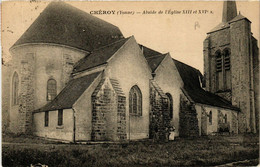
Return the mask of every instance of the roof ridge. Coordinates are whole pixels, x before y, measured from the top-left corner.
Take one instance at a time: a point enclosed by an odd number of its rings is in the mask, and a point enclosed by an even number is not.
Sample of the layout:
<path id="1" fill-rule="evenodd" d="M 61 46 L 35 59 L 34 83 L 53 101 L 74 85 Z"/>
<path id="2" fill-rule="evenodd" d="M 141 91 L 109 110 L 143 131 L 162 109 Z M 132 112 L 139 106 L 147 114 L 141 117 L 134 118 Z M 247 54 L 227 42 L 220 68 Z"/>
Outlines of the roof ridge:
<path id="1" fill-rule="evenodd" d="M 90 52 L 91 53 L 87 55 L 91 55 L 90 54 L 101 49 L 103 49 L 107 47 L 111 46 L 115 44 L 123 41 L 123 40 L 127 40 L 126 41 L 132 37 L 133 36 L 129 36 L 131 37 L 123 38 L 114 42 L 108 44 L 95 49 L 94 50 Z"/>
<path id="2" fill-rule="evenodd" d="M 200 70 L 196 68 L 182 62 L 173 58 L 172 57 L 173 60 L 183 64 L 198 71 L 200 72 Z"/>
<path id="3" fill-rule="evenodd" d="M 152 59 L 153 58 L 163 56 L 168 54 L 166 53 L 163 54 L 163 53 L 155 55 L 145 58 L 148 59 Z"/>

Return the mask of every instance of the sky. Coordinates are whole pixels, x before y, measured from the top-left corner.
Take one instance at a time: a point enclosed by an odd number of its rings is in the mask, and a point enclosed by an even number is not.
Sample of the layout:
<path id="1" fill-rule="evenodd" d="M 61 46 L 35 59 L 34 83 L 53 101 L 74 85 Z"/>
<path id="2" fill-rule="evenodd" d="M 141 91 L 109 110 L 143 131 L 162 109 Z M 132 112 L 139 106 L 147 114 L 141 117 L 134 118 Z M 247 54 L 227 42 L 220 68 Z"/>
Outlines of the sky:
<path id="1" fill-rule="evenodd" d="M 203 41 L 206 37 L 208 32 L 220 23 L 222 19 L 222 15 L 223 1 L 192 1 L 150 2 L 108 2 L 64 1 L 88 13 L 97 13 L 93 15 L 98 17 L 119 27 L 125 37 L 134 36 L 137 42 L 148 47 L 160 52 L 165 53 L 169 52 L 172 57 L 196 68 L 203 72 Z M 2 43 L 2 56 L 6 62 L 11 59 L 10 48 L 19 38 L 40 14 L 49 3 L 46 1 L 22 1 L 18 2 L 12 1 L 5 1 L 1 3 L 2 11 L 2 25 L 1 29 Z M 260 6 L 258 1 L 237 1 L 237 11 L 247 18 L 252 22 L 251 27 L 254 36 L 258 41 L 259 47 L 259 25 L 260 15 L 259 10 Z M 115 11 L 108 14 L 96 14 L 100 11 Z"/>

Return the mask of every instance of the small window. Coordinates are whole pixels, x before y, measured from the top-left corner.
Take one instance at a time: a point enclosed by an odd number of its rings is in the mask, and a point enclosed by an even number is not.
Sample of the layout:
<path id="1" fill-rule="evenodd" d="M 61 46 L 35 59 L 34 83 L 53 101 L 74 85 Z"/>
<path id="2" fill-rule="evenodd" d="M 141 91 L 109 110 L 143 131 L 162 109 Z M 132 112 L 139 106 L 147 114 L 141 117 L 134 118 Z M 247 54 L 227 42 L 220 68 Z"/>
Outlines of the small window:
<path id="1" fill-rule="evenodd" d="M 56 80 L 52 79 L 49 79 L 47 83 L 47 101 L 51 101 L 52 100 L 56 97 L 57 93 L 57 85 Z"/>
<path id="2" fill-rule="evenodd" d="M 209 124 L 212 125 L 212 111 L 210 111 L 209 114 Z"/>
<path id="3" fill-rule="evenodd" d="M 227 123 L 227 114 L 225 114 L 224 119 L 224 123 Z"/>
<path id="4" fill-rule="evenodd" d="M 19 86 L 18 88 L 19 84 L 19 78 L 17 73 L 16 71 L 13 75 L 12 84 L 12 103 L 13 105 L 17 105 L 18 103 L 18 94 L 19 88 L 18 90 Z"/>
<path id="5" fill-rule="evenodd" d="M 49 111 L 46 111 L 45 114 L 45 127 L 48 127 L 49 119 Z"/>
<path id="6" fill-rule="evenodd" d="M 172 95 L 170 93 L 166 93 L 166 94 L 168 98 L 168 106 L 169 116 L 172 120 L 173 116 L 173 102 Z"/>
<path id="7" fill-rule="evenodd" d="M 63 111 L 64 110 L 60 109 L 58 111 L 58 126 L 64 125 L 63 124 Z"/>
<path id="8" fill-rule="evenodd" d="M 136 85 L 132 87 L 129 93 L 129 113 L 132 115 L 137 115 L 142 116 L 142 95 L 140 90 L 138 86 L 136 86 Z"/>

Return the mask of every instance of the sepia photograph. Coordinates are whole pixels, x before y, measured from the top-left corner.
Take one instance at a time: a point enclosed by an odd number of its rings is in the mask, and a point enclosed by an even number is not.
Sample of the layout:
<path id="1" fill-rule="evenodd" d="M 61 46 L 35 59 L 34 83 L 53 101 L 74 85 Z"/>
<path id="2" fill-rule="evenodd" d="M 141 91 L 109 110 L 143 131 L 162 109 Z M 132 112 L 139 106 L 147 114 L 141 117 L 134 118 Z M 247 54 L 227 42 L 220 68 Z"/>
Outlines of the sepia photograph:
<path id="1" fill-rule="evenodd" d="M 1 6 L 1 106 L 1 145 L 1 165 L 5 167 L 74 167 L 88 166 L 101 167 L 116 166 L 120 167 L 163 166 L 259 166 L 259 75 L 260 1 L 100 1 L 49 1 L 31 0 L 29 1 L 2 1 Z"/>

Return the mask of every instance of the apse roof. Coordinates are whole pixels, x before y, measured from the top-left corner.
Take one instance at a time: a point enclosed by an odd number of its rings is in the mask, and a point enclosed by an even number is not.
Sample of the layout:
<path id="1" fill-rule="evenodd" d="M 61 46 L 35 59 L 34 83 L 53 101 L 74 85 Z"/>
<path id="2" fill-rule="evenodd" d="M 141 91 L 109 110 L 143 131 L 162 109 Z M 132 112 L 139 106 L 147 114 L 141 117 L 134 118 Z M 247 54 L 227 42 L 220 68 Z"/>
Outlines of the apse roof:
<path id="1" fill-rule="evenodd" d="M 35 111 L 35 112 L 54 111 L 52 110 L 67 109 L 72 108 L 73 105 L 84 92 L 98 76 L 101 72 L 97 72 L 97 73 L 90 74 L 79 78 L 73 79 L 70 81 L 68 83 L 63 89 L 52 101 L 41 108 Z"/>
<path id="2" fill-rule="evenodd" d="M 119 28 L 105 21 L 91 15 L 85 12 L 63 2 L 51 2 L 38 17 L 32 24 L 16 42 L 12 47 L 24 44 L 35 43 L 48 43 L 64 45 L 88 51 L 92 51 L 92 50 L 103 46 L 116 41 L 124 37 L 119 29 Z"/>

